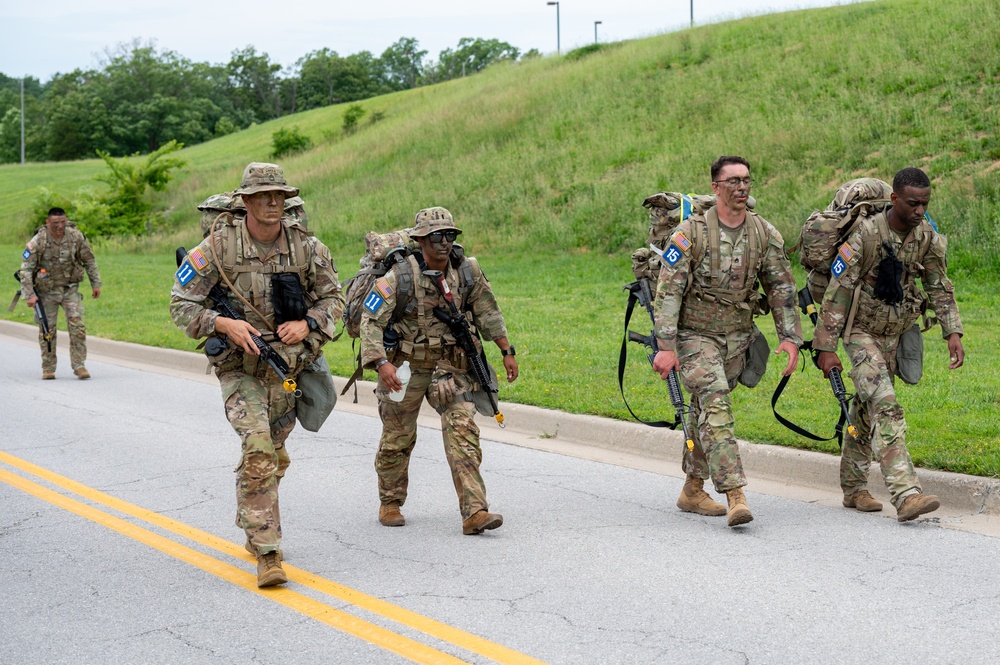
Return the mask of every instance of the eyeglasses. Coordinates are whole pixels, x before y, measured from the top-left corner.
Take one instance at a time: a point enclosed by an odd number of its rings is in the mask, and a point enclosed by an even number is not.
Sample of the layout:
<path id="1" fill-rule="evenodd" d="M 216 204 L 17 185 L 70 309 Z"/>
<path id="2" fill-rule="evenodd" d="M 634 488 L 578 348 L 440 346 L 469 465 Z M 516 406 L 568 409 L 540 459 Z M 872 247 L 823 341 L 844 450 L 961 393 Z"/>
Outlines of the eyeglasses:
<path id="1" fill-rule="evenodd" d="M 427 236 L 431 243 L 441 243 L 443 238 L 449 242 L 453 242 L 457 239 L 458 232 L 454 230 L 450 230 L 446 231 L 431 232 Z"/>
<path id="2" fill-rule="evenodd" d="M 712 181 L 717 184 L 725 184 L 735 190 L 740 184 L 742 184 L 749 188 L 753 185 L 755 181 L 750 176 L 742 178 L 732 177 L 725 180 Z"/>

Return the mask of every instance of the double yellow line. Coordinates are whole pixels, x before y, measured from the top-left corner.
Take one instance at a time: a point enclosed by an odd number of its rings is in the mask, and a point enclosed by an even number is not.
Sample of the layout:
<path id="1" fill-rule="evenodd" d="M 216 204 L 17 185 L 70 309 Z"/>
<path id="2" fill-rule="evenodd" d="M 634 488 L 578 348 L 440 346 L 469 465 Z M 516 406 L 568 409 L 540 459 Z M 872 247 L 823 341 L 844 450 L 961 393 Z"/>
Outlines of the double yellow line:
<path id="1" fill-rule="evenodd" d="M 111 529 L 318 621 L 415 662 L 430 665 L 466 663 L 466 661 L 384 628 L 285 587 L 256 588 L 256 575 L 52 490 L 16 474 L 0 468 L 0 481 L 54 505 Z M 544 665 L 541 661 L 466 632 L 287 564 L 283 564 L 290 581 L 332 597 L 470 652 L 506 665 Z M 181 536 L 224 554 L 244 560 L 253 559 L 243 547 L 104 493 L 21 459 L 0 451 L 0 461 L 86 499 Z"/>

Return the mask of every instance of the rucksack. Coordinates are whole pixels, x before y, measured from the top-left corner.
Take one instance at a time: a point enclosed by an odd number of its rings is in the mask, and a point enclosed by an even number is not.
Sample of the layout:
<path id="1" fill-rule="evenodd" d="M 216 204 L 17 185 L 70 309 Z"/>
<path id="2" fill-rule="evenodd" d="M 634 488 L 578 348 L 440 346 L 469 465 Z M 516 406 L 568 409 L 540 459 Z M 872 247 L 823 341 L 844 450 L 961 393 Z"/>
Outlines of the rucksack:
<path id="1" fill-rule="evenodd" d="M 838 248 L 844 243 L 862 219 L 884 211 L 891 206 L 890 196 L 892 189 L 889 184 L 876 178 L 858 178 L 845 183 L 837 192 L 825 210 L 814 211 L 804 223 L 797 243 L 790 251 L 800 250 L 800 262 L 808 271 L 807 286 L 815 303 L 821 303 L 830 279 L 830 267 Z"/>

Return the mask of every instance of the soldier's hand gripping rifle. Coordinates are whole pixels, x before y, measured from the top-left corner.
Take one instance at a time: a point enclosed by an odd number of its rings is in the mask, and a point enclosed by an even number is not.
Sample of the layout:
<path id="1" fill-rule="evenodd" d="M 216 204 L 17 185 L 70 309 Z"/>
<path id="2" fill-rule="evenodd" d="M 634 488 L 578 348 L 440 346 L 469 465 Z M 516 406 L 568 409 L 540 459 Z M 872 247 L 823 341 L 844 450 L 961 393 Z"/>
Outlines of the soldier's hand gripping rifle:
<path id="1" fill-rule="evenodd" d="M 458 345 L 465 353 L 473 376 L 487 396 L 495 419 L 501 428 L 505 428 L 504 419 L 497 400 L 498 387 L 493 385 L 484 357 L 474 338 L 468 321 L 455 305 L 454 298 L 443 272 L 434 270 L 424 270 L 423 273 L 434 280 L 440 292 L 448 305 L 448 310 L 436 306 L 433 311 L 435 317 L 448 326 Z"/>
<path id="2" fill-rule="evenodd" d="M 630 302 L 625 323 L 628 341 L 634 342 L 644 345 L 649 351 L 647 356 L 651 366 L 659 349 L 652 329 L 648 337 L 627 329 L 632 307 L 636 299 L 645 308 L 650 317 L 651 322 L 655 328 L 655 315 L 651 288 L 647 279 L 641 279 L 626 285 L 625 290 L 630 291 Z M 675 410 L 675 422 L 671 424 L 663 421 L 648 424 L 675 428 L 679 423 L 682 427 L 686 444 L 689 450 L 693 450 L 694 443 L 689 431 L 685 416 L 688 410 L 684 402 L 683 395 L 676 369 L 671 369 L 666 379 L 670 401 Z M 623 341 L 622 356 L 619 367 L 619 377 L 620 387 L 624 366 L 624 353 L 625 349 Z M 631 408 L 625 403 L 631 414 Z M 624 393 L 622 388 L 623 399 Z"/>
<path id="3" fill-rule="evenodd" d="M 36 290 L 36 302 L 34 306 L 34 312 L 42 332 L 43 338 L 46 342 L 48 352 L 52 352 L 52 340 L 55 334 L 50 328 L 48 323 L 40 296 Z M 20 288 L 16 293 L 14 298 L 10 306 L 9 311 L 14 311 L 16 304 L 20 297 Z M 20 284 L 20 271 L 14 271 L 14 279 Z"/>
<path id="4" fill-rule="evenodd" d="M 274 348 L 260 336 L 250 333 L 251 340 L 259 351 L 260 356 L 271 368 L 281 380 L 284 389 L 298 397 L 302 394 L 298 388 L 295 380 L 289 376 L 290 369 L 286 362 Z M 234 308 L 225 293 L 219 285 L 215 283 L 207 295 L 214 303 L 212 308 L 222 316 L 235 320 L 247 321 L 245 317 Z M 207 339 L 205 345 L 205 352 L 207 356 L 213 358 L 222 354 L 228 347 L 227 335 L 221 335 Z M 175 251 L 178 268 L 188 254 L 182 246 Z"/>

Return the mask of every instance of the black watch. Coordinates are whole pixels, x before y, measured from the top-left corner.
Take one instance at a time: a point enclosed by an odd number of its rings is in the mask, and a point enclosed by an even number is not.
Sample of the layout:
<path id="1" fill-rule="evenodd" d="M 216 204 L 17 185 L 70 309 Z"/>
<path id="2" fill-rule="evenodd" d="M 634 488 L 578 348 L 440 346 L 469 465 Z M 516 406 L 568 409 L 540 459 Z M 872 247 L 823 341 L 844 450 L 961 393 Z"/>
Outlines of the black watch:
<path id="1" fill-rule="evenodd" d="M 319 326 L 315 319 L 308 315 L 304 317 L 307 324 L 308 328 L 311 332 L 315 332 L 319 330 Z"/>
<path id="2" fill-rule="evenodd" d="M 510 356 L 516 356 L 516 352 L 515 348 L 512 344 L 508 349 L 501 349 L 501 354 L 503 357 Z"/>

